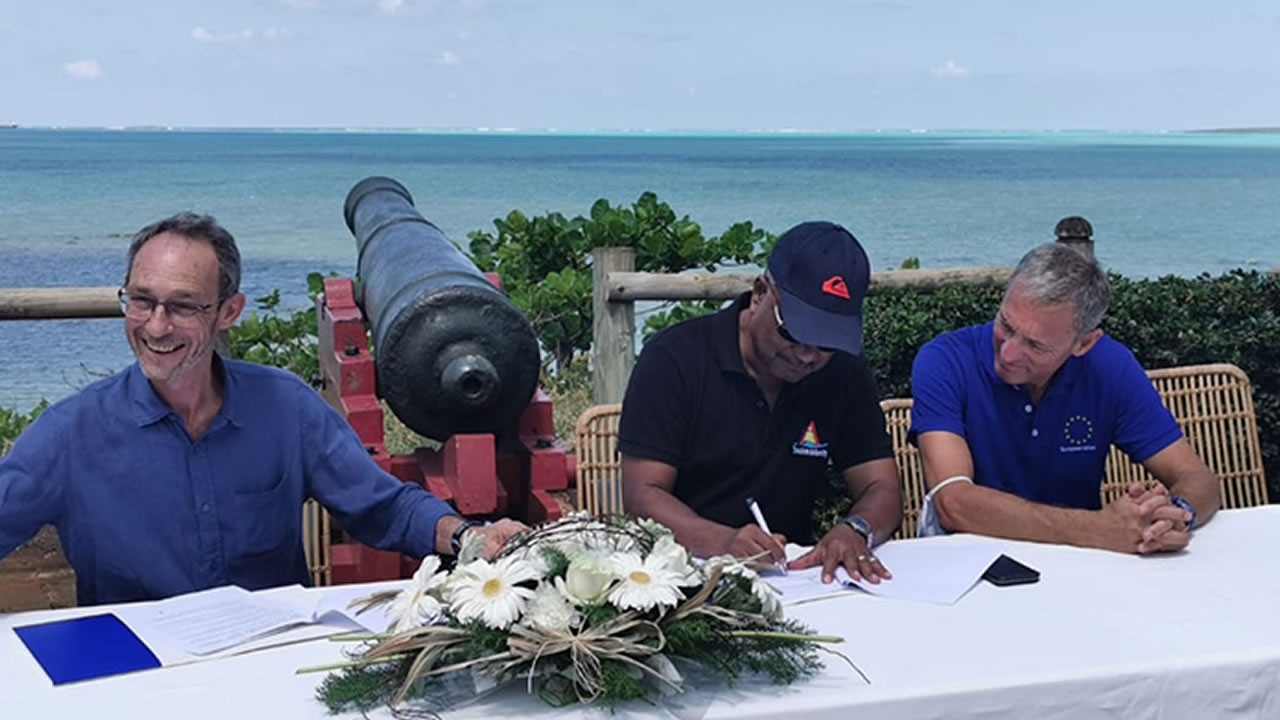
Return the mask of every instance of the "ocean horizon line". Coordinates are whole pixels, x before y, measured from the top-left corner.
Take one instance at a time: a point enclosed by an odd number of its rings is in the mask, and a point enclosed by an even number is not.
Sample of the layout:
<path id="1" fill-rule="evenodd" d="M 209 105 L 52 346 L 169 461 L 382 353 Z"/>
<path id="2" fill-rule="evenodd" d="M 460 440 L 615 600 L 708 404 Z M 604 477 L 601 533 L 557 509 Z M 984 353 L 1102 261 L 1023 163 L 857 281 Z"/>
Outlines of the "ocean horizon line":
<path id="1" fill-rule="evenodd" d="M 486 126 L 464 127 L 283 125 L 278 126 L 238 125 L 178 125 L 156 124 L 124 125 L 63 125 L 59 124 L 27 125 L 16 123 L 2 123 L 0 128 L 12 130 L 144 132 L 243 132 L 471 135 L 627 136 L 856 136 L 925 134 L 938 135 L 1070 135 L 1074 134 L 1137 135 L 1221 134 L 1280 134 L 1280 127 L 1166 128 L 935 128 L 913 127 L 874 128 L 814 128 L 796 127 L 729 129 L 705 128 L 583 128 Z"/>

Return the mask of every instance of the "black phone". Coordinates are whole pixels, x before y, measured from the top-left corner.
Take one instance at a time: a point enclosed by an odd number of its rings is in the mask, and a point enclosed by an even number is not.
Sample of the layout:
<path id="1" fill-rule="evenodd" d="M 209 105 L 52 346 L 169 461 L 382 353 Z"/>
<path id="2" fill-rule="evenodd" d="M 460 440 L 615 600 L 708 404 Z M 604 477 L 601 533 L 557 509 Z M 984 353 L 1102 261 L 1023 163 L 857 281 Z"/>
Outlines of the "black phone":
<path id="1" fill-rule="evenodd" d="M 1039 580 L 1040 575 L 1038 571 L 1002 554 L 984 573 L 983 578 L 996 586 L 1005 586 L 1034 583 Z"/>

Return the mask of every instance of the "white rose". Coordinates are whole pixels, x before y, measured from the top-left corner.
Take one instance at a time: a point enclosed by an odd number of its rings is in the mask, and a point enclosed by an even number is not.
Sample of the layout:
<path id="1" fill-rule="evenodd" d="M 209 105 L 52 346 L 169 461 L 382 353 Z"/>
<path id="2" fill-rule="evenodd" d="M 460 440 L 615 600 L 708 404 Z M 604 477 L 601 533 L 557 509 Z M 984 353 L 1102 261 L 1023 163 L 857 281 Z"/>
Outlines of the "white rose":
<path id="1" fill-rule="evenodd" d="M 569 599 L 580 604 L 594 604 L 603 599 L 615 579 L 612 563 L 605 554 L 588 552 L 580 554 L 571 560 L 564 579 L 557 578 L 557 587 Z"/>

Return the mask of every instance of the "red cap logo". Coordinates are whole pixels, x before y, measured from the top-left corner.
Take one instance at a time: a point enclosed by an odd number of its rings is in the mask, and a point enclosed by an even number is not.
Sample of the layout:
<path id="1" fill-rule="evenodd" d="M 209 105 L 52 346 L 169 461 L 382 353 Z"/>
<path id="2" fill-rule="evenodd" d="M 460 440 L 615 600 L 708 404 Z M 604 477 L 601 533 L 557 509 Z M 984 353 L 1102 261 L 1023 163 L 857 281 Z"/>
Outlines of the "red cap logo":
<path id="1" fill-rule="evenodd" d="M 824 293 L 842 298 L 847 300 L 852 299 L 845 282 L 841 276 L 835 275 L 824 281 L 821 288 Z"/>

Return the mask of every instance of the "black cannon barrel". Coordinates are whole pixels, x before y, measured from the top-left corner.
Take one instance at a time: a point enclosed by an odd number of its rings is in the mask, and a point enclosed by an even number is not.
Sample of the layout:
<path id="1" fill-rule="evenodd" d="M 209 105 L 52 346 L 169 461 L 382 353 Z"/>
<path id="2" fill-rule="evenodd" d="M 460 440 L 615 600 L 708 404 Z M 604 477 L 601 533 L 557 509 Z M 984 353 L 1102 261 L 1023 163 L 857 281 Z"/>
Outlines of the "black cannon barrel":
<path id="1" fill-rule="evenodd" d="M 397 416 L 416 433 L 439 440 L 461 432 L 495 432 L 513 423 L 532 398 L 540 365 L 537 339 L 528 320 L 441 231 L 418 212 L 408 191 L 399 183 L 387 177 L 369 177 L 352 187 L 343 206 L 346 223 L 356 239 L 358 252 L 358 301 L 372 328 L 379 393 Z"/>

